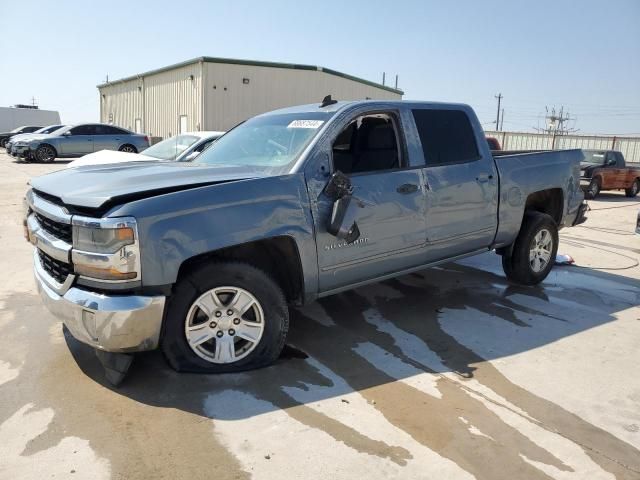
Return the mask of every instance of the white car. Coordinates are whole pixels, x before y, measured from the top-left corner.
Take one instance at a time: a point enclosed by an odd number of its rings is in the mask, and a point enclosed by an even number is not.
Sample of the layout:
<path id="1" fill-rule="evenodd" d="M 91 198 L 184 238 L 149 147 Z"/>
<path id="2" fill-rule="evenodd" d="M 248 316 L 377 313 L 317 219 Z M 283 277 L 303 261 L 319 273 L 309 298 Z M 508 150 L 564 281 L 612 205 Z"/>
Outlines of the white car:
<path id="1" fill-rule="evenodd" d="M 226 132 L 212 131 L 199 131 L 197 132 L 187 132 L 164 140 L 148 148 L 142 154 L 117 151 L 103 150 L 86 155 L 68 164 L 66 168 L 73 168 L 88 165 L 95 165 L 128 162 L 155 161 L 192 161 L 206 148 Z"/>

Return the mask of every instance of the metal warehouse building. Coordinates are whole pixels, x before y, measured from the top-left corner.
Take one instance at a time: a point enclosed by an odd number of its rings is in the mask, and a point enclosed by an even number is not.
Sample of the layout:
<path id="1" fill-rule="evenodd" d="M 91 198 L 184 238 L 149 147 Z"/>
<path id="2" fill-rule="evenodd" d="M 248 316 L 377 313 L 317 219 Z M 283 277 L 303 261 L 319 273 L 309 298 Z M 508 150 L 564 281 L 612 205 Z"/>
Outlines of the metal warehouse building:
<path id="1" fill-rule="evenodd" d="M 205 57 L 201 57 L 181 63 L 99 85 L 101 122 L 114 124 L 137 132 L 165 138 L 185 131 L 208 130 L 228 130 L 239 122 L 257 114 L 279 108 L 300 104 L 320 102 L 324 96 L 330 94 L 337 100 L 376 99 L 398 100 L 402 98 L 402 91 L 329 69 L 313 66 Z"/>

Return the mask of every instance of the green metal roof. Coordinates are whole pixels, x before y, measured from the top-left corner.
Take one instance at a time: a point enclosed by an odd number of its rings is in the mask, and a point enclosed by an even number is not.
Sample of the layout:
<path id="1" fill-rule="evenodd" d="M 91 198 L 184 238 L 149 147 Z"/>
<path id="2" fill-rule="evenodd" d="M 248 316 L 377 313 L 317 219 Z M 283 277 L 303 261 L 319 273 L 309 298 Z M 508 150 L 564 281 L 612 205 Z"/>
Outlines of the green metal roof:
<path id="1" fill-rule="evenodd" d="M 193 59 L 161 68 L 134 75 L 105 83 L 99 84 L 97 88 L 105 87 L 111 84 L 134 80 L 138 78 L 148 76 L 200 62 L 207 63 L 229 64 L 255 66 L 301 70 L 318 71 L 337 76 L 373 87 L 378 88 L 401 95 L 405 95 L 402 90 L 393 88 L 334 70 L 318 66 L 273 62 L 235 59 L 212 57 L 199 57 Z"/>

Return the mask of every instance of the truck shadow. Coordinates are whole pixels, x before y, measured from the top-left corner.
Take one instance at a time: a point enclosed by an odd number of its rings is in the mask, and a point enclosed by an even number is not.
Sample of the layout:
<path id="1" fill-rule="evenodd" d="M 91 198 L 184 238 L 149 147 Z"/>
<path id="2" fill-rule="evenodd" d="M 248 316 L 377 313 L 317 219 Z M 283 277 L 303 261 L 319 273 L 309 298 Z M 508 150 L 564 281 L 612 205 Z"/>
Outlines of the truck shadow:
<path id="1" fill-rule="evenodd" d="M 319 429 L 357 450 L 389 458 L 402 464 L 410 457 L 407 451 L 389 445 L 385 446 L 313 406 L 322 401 L 342 402 L 346 407 L 356 394 L 395 427 L 409 434 L 414 440 L 451 460 L 478 478 L 549 478 L 522 457 L 565 471 L 573 470 L 570 465 L 535 443 L 492 407 L 524 412 L 519 415 L 548 432 L 556 432 L 577 445 L 599 466 L 619 478 L 637 478 L 640 467 L 640 452 L 625 442 L 554 403 L 517 385 L 488 361 L 520 354 L 618 320 L 614 314 L 638 305 L 640 290 L 635 281 L 615 275 L 583 269 L 557 268 L 542 286 L 527 288 L 510 285 L 498 271 L 498 259 L 487 255 L 461 263 L 451 264 L 326 298 L 305 308 L 291 309 L 290 350 L 275 365 L 256 371 L 223 375 L 178 374 L 170 369 L 158 352 L 138 356 L 125 383 L 118 390 L 108 385 L 92 350 L 67 336 L 67 344 L 84 374 L 121 395 L 151 406 L 178 409 L 219 422 L 234 422 L 285 409 L 288 415 L 307 427 Z M 485 437 L 470 434 L 469 423 L 480 429 Z M 494 466 L 483 459 L 502 458 Z"/>

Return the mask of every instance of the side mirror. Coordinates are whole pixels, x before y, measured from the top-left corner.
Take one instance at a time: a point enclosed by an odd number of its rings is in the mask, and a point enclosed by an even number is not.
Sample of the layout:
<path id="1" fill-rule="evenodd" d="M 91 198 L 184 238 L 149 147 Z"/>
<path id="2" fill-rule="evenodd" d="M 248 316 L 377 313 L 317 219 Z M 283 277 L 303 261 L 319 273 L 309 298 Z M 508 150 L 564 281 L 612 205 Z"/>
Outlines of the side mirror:
<path id="1" fill-rule="evenodd" d="M 183 159 L 181 160 L 184 161 L 191 161 L 195 159 L 195 158 L 201 153 L 197 151 L 193 151 Z"/>
<path id="2" fill-rule="evenodd" d="M 72 135 L 70 131 L 67 131 L 62 134 L 64 136 L 70 136 Z"/>
<path id="3" fill-rule="evenodd" d="M 357 201 L 350 195 L 345 195 L 334 202 L 331 216 L 327 231 L 336 237 L 344 240 L 348 243 L 352 243 L 359 238 L 360 232 L 356 221 L 357 209 L 360 208 Z"/>
<path id="4" fill-rule="evenodd" d="M 347 195 L 351 195 L 353 190 L 349 177 L 344 174 L 340 171 L 336 171 L 332 175 L 324 189 L 324 193 L 330 198 L 335 201 Z"/>

